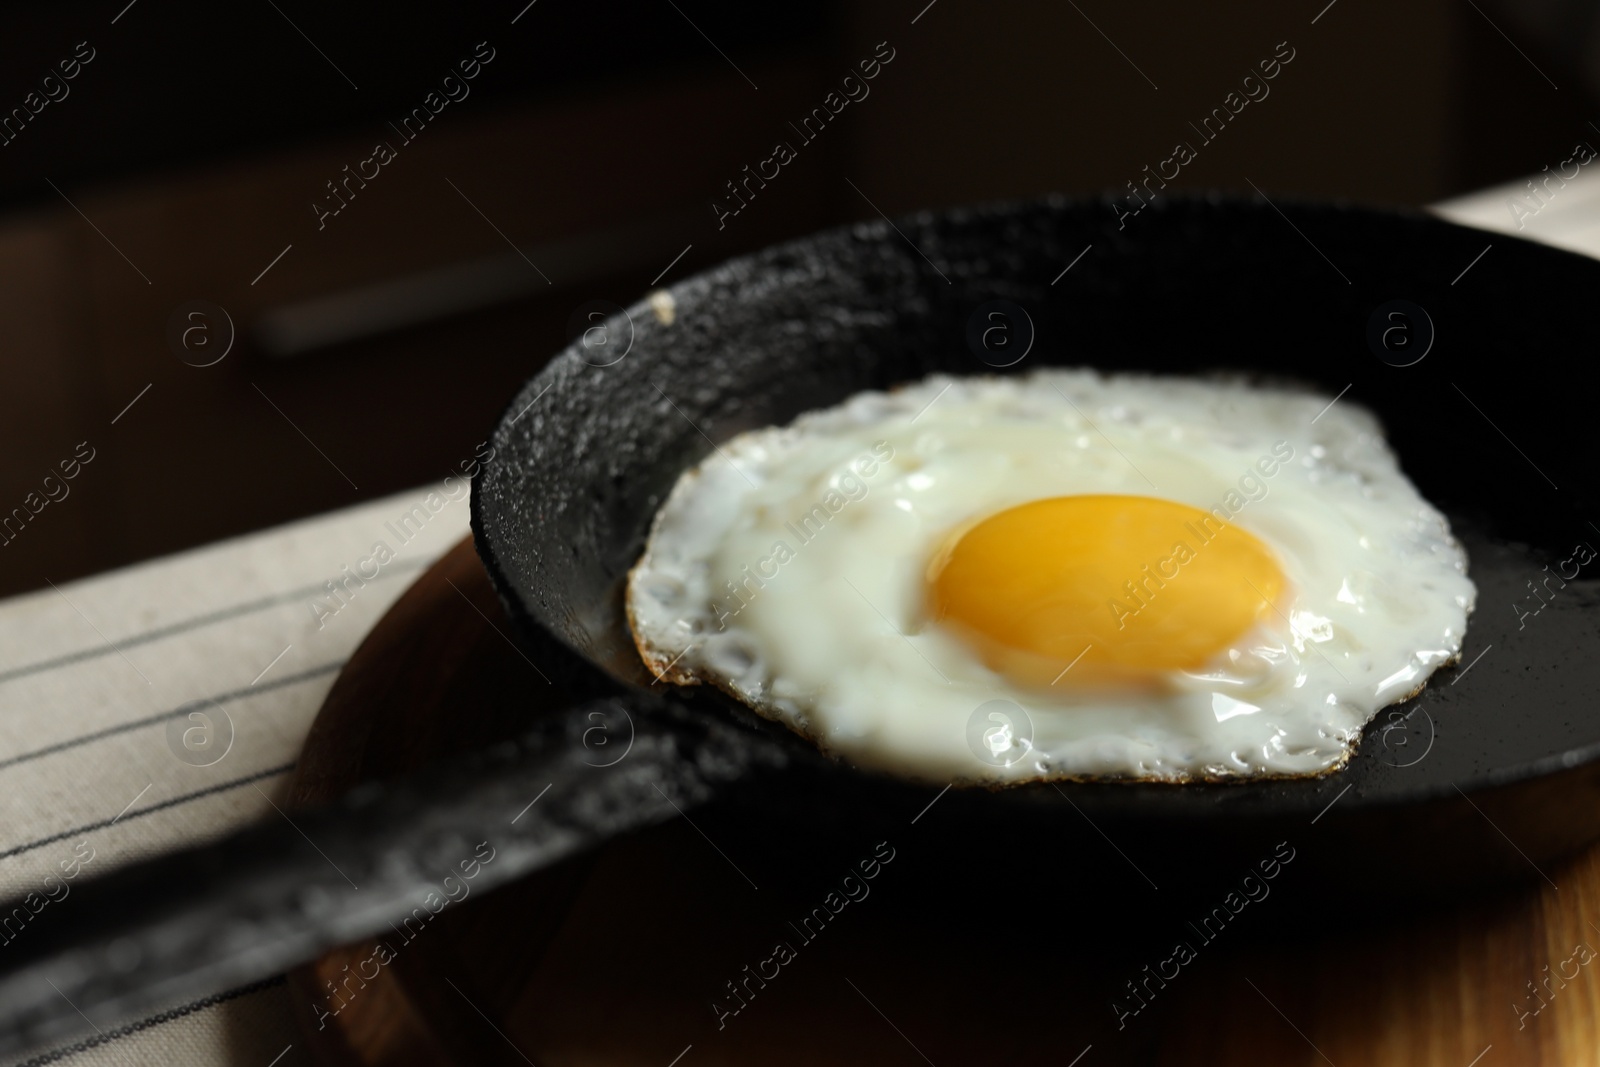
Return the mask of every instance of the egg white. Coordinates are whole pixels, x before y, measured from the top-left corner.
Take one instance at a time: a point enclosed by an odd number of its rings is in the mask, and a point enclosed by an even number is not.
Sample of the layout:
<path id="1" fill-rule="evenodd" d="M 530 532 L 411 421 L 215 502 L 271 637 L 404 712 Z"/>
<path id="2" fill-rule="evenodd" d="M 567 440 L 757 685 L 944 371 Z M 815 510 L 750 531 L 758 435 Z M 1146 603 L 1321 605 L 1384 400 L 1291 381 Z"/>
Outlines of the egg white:
<path id="1" fill-rule="evenodd" d="M 890 393 L 868 392 L 779 426 L 737 435 L 680 478 L 659 512 L 626 593 L 630 623 L 645 663 L 666 679 L 684 684 L 713 683 L 853 764 L 927 781 L 996 784 L 1042 778 L 1173 780 L 1317 775 L 1344 765 L 1367 722 L 1458 655 L 1475 594 L 1464 553 L 1443 518 L 1404 477 L 1373 416 L 1348 400 L 1239 382 L 1051 370 L 1016 377 L 930 378 Z M 925 574 L 930 557 L 954 528 L 1033 499 L 1090 493 L 1150 496 L 1223 513 L 1274 551 L 1288 585 L 1279 606 L 1200 671 L 1170 671 L 1140 692 L 1075 686 L 1069 672 L 1049 686 L 1024 684 L 987 667 L 961 638 L 927 616 Z"/>

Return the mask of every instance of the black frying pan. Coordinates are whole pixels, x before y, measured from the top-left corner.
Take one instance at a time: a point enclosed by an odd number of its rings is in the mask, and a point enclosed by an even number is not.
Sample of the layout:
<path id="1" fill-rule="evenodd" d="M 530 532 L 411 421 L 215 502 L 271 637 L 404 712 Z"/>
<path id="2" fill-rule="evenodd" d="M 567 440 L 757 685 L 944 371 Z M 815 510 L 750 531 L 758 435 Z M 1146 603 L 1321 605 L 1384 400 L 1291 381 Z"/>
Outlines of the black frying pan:
<path id="1" fill-rule="evenodd" d="M 403 917 L 483 837 L 498 851 L 475 885 L 483 889 L 721 795 L 751 819 L 841 826 L 861 835 L 936 814 L 948 832 L 979 842 L 967 867 L 982 873 L 991 854 L 1047 880 L 1061 843 L 1093 832 L 1140 855 L 1142 877 L 1237 869 L 1283 834 L 1332 879 L 1391 887 L 1543 875 L 1550 860 L 1600 836 L 1600 720 L 1591 711 L 1600 676 L 1594 558 L 1536 602 L 1527 583 L 1573 568 L 1577 544 L 1600 544 L 1587 472 L 1591 424 L 1571 375 L 1586 354 L 1600 262 L 1418 216 L 1341 207 L 1172 199 L 1121 221 L 1107 204 L 1053 200 L 835 230 L 742 259 L 674 286 L 670 324 L 643 302 L 607 325 L 607 348 L 569 347 L 508 406 L 472 495 L 476 544 L 536 663 L 584 700 L 564 723 L 402 784 L 362 790 L 333 807 L 79 885 L 54 918 L 0 956 L 0 1049 L 49 1040 L 81 1026 L 80 1011 L 104 1018 L 271 973 Z M 1348 769 L 1323 779 L 1228 785 L 1033 784 L 997 791 L 931 789 L 831 765 L 791 733 L 707 692 L 663 695 L 636 656 L 621 617 L 621 584 L 665 491 L 720 438 L 933 372 L 1013 373 L 1044 363 L 1186 373 L 1225 369 L 1312 382 L 1378 412 L 1410 478 L 1447 513 L 1469 552 L 1480 595 L 1460 667 L 1437 674 L 1421 697 L 1378 716 Z M 995 299 L 1022 308 L 1034 334 L 1026 358 L 998 372 L 966 343 L 972 313 Z M 621 760 L 584 743 L 595 727 L 630 744 Z"/>
<path id="2" fill-rule="evenodd" d="M 1426 867 L 1477 870 L 1527 864 L 1511 850 L 1475 847 L 1496 834 L 1462 796 L 1495 790 L 1496 823 L 1530 859 L 1548 858 L 1599 836 L 1600 617 L 1593 612 L 1600 556 L 1583 566 L 1579 543 L 1600 546 L 1589 468 L 1593 428 L 1573 380 L 1592 339 L 1600 262 L 1416 215 L 1317 205 L 1281 205 L 1214 198 L 1170 201 L 1119 222 L 1106 204 L 1053 200 L 854 226 L 743 258 L 675 286 L 671 325 L 640 305 L 610 331 L 633 342 L 625 359 L 576 346 L 525 387 L 495 432 L 496 455 L 474 489 L 473 520 L 479 553 L 528 638 L 577 690 L 635 692 L 653 681 L 633 650 L 621 612 L 620 584 L 667 489 L 719 439 L 934 372 L 1011 374 L 1048 364 L 1191 374 L 1227 370 L 1306 381 L 1377 411 L 1411 480 L 1448 515 L 1468 550 L 1479 597 L 1459 667 L 1439 674 L 1421 697 L 1379 715 L 1347 770 L 1320 779 L 1233 785 L 1029 785 L 967 797 L 965 816 L 990 821 L 1039 806 L 1140 823 L 1310 819 L 1336 800 L 1338 821 L 1362 820 L 1407 852 L 1424 841 Z M 1026 358 L 998 371 L 967 344 L 973 312 L 997 299 L 1022 307 L 1036 334 Z"/>

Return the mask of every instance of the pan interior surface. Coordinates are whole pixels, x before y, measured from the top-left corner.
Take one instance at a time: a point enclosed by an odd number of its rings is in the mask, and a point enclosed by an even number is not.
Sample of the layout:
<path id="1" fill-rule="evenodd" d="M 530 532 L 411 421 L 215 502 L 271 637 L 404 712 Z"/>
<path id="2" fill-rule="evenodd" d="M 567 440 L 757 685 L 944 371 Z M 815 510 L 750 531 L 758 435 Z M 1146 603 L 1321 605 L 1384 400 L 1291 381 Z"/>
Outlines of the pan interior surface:
<path id="1" fill-rule="evenodd" d="M 1345 207 L 1199 198 L 1170 200 L 1120 225 L 1106 203 L 1058 199 L 922 216 L 831 231 L 733 261 L 671 287 L 671 315 L 643 302 L 608 325 L 632 341 L 623 360 L 608 364 L 575 343 L 510 403 L 472 497 L 478 551 L 534 650 L 578 689 L 651 685 L 623 620 L 621 588 L 657 509 L 680 474 L 729 436 L 935 372 L 1004 375 L 1049 365 L 1299 382 L 1364 405 L 1380 417 L 1407 477 L 1449 517 L 1479 591 L 1460 666 L 1438 672 L 1420 696 L 1379 713 L 1347 769 L 1325 778 L 1224 786 L 1068 785 L 1077 802 L 1162 813 L 1222 810 L 1316 812 L 1338 797 L 1344 806 L 1383 807 L 1587 766 L 1600 749 L 1600 724 L 1587 713 L 1600 680 L 1595 613 L 1600 559 L 1580 564 L 1584 545 L 1600 545 L 1583 457 L 1593 452 L 1567 370 L 1589 342 L 1588 305 L 1600 283 L 1600 262 L 1506 237 L 1458 285 L 1451 282 L 1483 249 L 1484 235 L 1428 217 Z M 969 345 L 970 324 L 992 307 L 1006 308 L 1025 356 L 1002 368 Z M 1021 787 L 1014 803 L 1049 802 L 1049 787 Z"/>

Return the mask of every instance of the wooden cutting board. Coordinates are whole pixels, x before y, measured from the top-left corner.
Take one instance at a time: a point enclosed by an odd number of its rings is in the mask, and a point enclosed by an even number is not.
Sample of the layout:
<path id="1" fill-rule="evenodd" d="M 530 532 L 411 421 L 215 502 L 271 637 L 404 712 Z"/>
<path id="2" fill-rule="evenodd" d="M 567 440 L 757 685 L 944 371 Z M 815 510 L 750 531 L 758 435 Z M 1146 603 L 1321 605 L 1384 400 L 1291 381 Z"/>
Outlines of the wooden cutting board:
<path id="1" fill-rule="evenodd" d="M 1019 895 L 1013 882 L 982 891 L 983 864 L 1008 871 L 1021 861 L 942 834 L 936 808 L 893 841 L 854 840 L 850 826 L 750 830 L 751 821 L 705 809 L 514 885 L 448 905 L 423 926 L 333 952 L 289 976 L 307 1045 L 322 1063 L 342 1065 L 657 1065 L 848 1063 L 954 1066 L 1011 1063 L 1100 1064 L 1573 1065 L 1600 1061 L 1600 846 L 1514 885 L 1466 900 L 1442 899 L 1400 887 L 1374 902 L 1320 898 L 1285 866 L 1272 896 L 1243 904 L 1226 928 L 1175 934 L 1190 951 L 1151 951 L 1149 931 L 1181 930 L 1194 915 L 1137 880 L 1111 852 L 1084 857 L 1085 878 L 1126 879 L 1129 907 L 1115 916 L 1082 909 L 1070 899 Z M 562 703 L 522 656 L 470 541 L 462 541 L 399 599 L 344 668 L 309 735 L 292 784 L 292 803 L 304 806 L 514 732 Z M 959 896 L 941 892 L 942 872 L 964 871 Z"/>

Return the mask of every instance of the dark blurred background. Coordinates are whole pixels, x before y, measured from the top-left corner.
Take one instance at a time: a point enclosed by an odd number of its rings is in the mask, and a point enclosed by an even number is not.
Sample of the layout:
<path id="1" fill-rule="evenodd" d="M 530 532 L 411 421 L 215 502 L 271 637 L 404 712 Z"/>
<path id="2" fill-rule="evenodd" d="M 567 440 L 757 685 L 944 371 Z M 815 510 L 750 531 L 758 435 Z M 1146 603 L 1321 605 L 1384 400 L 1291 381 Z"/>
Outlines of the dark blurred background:
<path id="1" fill-rule="evenodd" d="M 518 385 L 569 339 L 574 310 L 595 299 L 623 305 L 724 257 L 835 223 L 959 203 L 1053 192 L 1096 194 L 1140 177 L 1284 41 L 1295 53 L 1259 100 L 1181 172 L 1172 189 L 1224 189 L 1418 206 L 1555 164 L 1594 130 L 1581 60 L 1593 13 L 1579 4 L 1565 22 L 1461 0 L 1380 6 L 1358 0 L 1212 5 L 873 0 L 865 3 L 736 4 L 719 0 L 347 3 L 337 10 L 299 0 L 250 0 L 225 6 L 176 0 L 58 5 L 0 3 L 0 517 L 27 506 L 31 517 L 0 534 L 0 592 L 15 592 L 387 494 L 443 476 L 469 457 Z M 783 139 L 799 154 L 721 229 L 711 203 Z M 811 144 L 792 129 L 866 58 L 894 56 Z M 394 127 L 467 59 L 493 55 L 409 143 Z M 328 184 L 355 170 L 381 140 L 397 151 L 336 216 Z M 34 512 L 49 474 L 86 442 L 95 451 L 62 498 Z"/>

